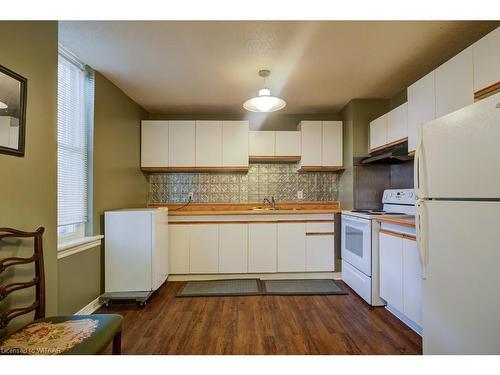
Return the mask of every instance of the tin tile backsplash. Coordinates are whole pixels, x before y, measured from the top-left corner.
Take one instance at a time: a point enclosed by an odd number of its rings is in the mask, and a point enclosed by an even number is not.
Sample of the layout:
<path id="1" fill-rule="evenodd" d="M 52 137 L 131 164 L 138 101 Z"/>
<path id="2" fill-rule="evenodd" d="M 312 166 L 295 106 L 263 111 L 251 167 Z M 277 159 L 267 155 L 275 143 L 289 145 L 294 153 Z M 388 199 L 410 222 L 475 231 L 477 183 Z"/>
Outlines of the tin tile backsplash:
<path id="1" fill-rule="evenodd" d="M 173 173 L 151 174 L 149 178 L 149 203 L 154 204 L 187 202 L 189 193 L 193 192 L 193 203 L 217 203 L 260 202 L 266 197 L 274 196 L 277 201 L 298 201 L 297 192 L 303 191 L 303 201 L 333 201 L 338 200 L 338 174 L 333 172 L 314 172 L 298 173 L 298 164 L 267 164 L 250 164 L 248 173 Z"/>

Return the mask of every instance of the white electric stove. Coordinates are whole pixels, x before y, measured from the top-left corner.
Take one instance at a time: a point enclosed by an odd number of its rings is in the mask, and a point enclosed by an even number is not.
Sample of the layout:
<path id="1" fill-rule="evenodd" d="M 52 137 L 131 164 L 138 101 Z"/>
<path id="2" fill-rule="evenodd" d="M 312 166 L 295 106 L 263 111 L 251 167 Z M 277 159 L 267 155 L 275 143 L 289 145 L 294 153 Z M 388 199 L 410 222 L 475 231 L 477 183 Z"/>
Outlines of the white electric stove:
<path id="1" fill-rule="evenodd" d="M 341 240 L 342 272 L 342 279 L 358 294 L 368 303 L 373 306 L 382 306 L 386 304 L 379 297 L 379 268 L 378 239 L 380 223 L 373 219 L 381 215 L 407 216 L 415 214 L 416 195 L 413 189 L 389 189 L 384 191 L 382 202 L 383 210 L 359 210 L 342 211 L 342 236 Z"/>

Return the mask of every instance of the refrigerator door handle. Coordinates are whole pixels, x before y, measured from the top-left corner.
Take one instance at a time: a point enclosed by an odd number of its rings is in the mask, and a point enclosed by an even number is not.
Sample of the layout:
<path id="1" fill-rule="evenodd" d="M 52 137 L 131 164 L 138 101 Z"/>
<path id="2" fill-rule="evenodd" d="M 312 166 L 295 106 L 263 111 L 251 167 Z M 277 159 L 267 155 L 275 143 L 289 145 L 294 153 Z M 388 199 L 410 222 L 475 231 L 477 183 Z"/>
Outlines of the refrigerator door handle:
<path id="1" fill-rule="evenodd" d="M 424 232 L 426 231 L 422 231 L 424 217 L 422 214 L 422 206 L 423 200 L 419 199 L 416 203 L 416 218 L 415 222 L 416 226 L 416 234 L 419 256 L 421 264 L 421 277 L 424 281 L 426 278 L 427 254 L 425 243 Z"/>
<path id="2" fill-rule="evenodd" d="M 419 133 L 417 145 L 415 152 L 414 159 L 414 187 L 417 197 L 420 197 L 420 179 L 419 170 L 420 170 L 419 166 L 422 144 L 423 128 L 422 124 L 420 124 L 419 129 Z"/>

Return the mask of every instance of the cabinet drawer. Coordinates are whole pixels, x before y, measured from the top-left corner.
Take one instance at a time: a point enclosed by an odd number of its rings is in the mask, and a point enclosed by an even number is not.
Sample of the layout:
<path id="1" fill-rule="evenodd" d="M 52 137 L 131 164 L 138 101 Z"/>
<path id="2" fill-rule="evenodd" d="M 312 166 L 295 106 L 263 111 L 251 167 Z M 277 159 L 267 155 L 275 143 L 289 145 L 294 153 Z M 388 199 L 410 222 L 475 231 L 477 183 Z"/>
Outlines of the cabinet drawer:
<path id="1" fill-rule="evenodd" d="M 333 233 L 334 231 L 334 223 L 333 221 L 331 222 L 310 222 L 306 223 L 306 233 Z"/>

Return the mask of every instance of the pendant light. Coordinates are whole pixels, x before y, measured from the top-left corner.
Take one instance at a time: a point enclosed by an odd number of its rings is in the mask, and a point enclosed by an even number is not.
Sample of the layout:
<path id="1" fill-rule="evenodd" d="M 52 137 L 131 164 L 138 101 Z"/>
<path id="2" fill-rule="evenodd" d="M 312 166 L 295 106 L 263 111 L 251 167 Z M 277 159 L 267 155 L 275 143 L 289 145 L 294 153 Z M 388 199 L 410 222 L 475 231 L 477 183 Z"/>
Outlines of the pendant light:
<path id="1" fill-rule="evenodd" d="M 258 93 L 258 96 L 253 98 L 249 99 L 243 103 L 243 107 L 247 110 L 253 112 L 264 112 L 264 113 L 277 111 L 280 110 L 286 106 L 286 102 L 282 99 L 278 97 L 271 96 L 271 91 L 267 88 L 261 88 Z M 270 70 L 260 70 L 258 74 L 260 77 L 264 78 L 264 83 L 265 85 L 265 80 L 270 74 Z"/>
<path id="2" fill-rule="evenodd" d="M 0 101 L 0 109 L 7 109 L 8 107 L 8 105 L 3 102 Z"/>

